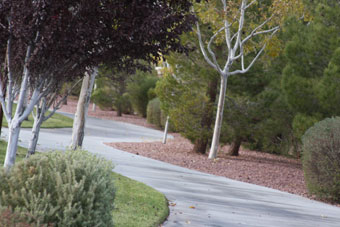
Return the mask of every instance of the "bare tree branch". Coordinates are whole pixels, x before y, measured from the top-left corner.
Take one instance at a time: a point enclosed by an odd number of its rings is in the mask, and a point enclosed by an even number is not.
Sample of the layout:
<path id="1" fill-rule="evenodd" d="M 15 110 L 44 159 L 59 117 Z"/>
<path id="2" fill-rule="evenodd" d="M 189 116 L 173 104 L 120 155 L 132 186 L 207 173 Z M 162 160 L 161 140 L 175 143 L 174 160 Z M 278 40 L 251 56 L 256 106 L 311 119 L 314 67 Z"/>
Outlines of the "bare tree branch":
<path id="1" fill-rule="evenodd" d="M 240 9 L 240 13 L 239 26 L 237 34 L 237 38 L 232 52 L 233 52 L 233 55 L 237 52 L 238 47 L 242 46 L 241 45 L 241 36 L 244 24 L 246 1 L 244 0 L 242 0 L 242 3 Z M 232 59 L 234 56 L 231 56 Z"/>
<path id="2" fill-rule="evenodd" d="M 57 110 L 61 108 L 61 105 L 66 99 L 70 94 L 75 87 L 83 80 L 81 79 L 79 80 L 75 83 L 73 85 L 67 92 L 59 101 L 54 107 L 50 114 L 49 115 L 44 117 L 43 121 L 45 121 L 49 119 Z M 48 106 L 46 107 L 49 108 L 50 108 L 51 105 L 50 105 Z"/>
<path id="3" fill-rule="evenodd" d="M 252 31 L 251 34 L 246 37 L 242 42 L 243 44 L 253 37 L 260 34 L 270 33 L 274 29 L 279 28 L 279 26 L 277 26 L 271 29 L 262 31 L 260 32 L 256 32 L 260 29 L 265 25 L 272 19 L 273 15 L 267 19 L 261 24 Z"/>
<path id="4" fill-rule="evenodd" d="M 207 47 L 208 51 L 213 59 L 214 63 L 218 69 L 218 71 L 221 71 L 221 69 L 217 61 L 215 53 L 212 51 L 211 46 L 211 45 L 215 39 L 218 35 L 220 33 L 224 30 L 224 27 L 223 27 L 217 31 L 211 38 L 209 42 Z"/>
<path id="5" fill-rule="evenodd" d="M 262 53 L 266 47 L 268 43 L 269 42 L 266 42 L 261 49 L 257 54 L 255 57 L 246 69 L 244 69 L 244 63 L 241 63 L 243 64 L 242 69 L 243 70 L 236 70 L 232 72 L 228 73 L 228 77 L 229 76 L 237 74 L 243 74 L 249 71 L 249 70 L 254 64 L 259 57 Z M 279 29 L 278 29 L 274 31 L 273 32 L 269 38 L 270 40 L 273 36 Z"/>
<path id="6" fill-rule="evenodd" d="M 201 34 L 200 29 L 199 23 L 197 22 L 196 21 L 197 28 L 197 32 L 200 48 L 203 55 L 208 64 L 212 66 L 215 69 L 219 71 L 218 67 L 211 61 L 207 54 L 203 43 Z"/>
<path id="7" fill-rule="evenodd" d="M 245 6 L 245 9 L 249 8 L 251 6 L 256 2 L 257 2 L 257 0 L 253 0 L 253 1 L 249 3 L 249 4 Z"/>
<path id="8" fill-rule="evenodd" d="M 231 38 L 230 29 L 230 25 L 227 19 L 227 7 L 226 0 L 222 0 L 224 12 L 225 13 L 224 17 L 225 16 L 224 20 L 225 36 L 226 43 L 228 48 L 228 54 L 230 57 L 231 53 Z"/>

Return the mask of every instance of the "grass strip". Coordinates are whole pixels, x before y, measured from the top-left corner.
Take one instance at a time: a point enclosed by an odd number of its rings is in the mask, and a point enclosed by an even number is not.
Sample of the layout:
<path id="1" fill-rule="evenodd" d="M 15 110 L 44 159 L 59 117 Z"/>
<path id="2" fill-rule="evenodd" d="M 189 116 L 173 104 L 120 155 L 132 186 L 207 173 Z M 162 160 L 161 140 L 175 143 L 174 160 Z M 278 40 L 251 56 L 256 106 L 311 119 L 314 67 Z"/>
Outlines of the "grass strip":
<path id="1" fill-rule="evenodd" d="M 163 223 L 169 214 L 168 204 L 167 200 L 163 194 L 148 186 L 142 183 L 133 180 L 113 172 L 115 179 L 116 193 L 115 204 L 115 208 L 113 212 L 113 217 L 115 226 L 120 227 L 149 227 L 158 226 Z"/>
<path id="2" fill-rule="evenodd" d="M 55 113 L 52 117 L 43 123 L 41 127 L 44 128 L 71 128 L 73 125 L 73 119 L 57 113 Z M 27 120 L 24 121 L 21 126 L 23 128 L 32 128 L 34 121 L 32 115 L 33 114 L 30 114 Z M 3 127 L 8 127 L 7 121 L 5 117 L 3 117 Z M 16 108 L 16 104 L 14 104 L 13 107 L 13 112 L 14 112 Z M 49 110 L 45 115 L 47 116 L 50 112 Z"/>

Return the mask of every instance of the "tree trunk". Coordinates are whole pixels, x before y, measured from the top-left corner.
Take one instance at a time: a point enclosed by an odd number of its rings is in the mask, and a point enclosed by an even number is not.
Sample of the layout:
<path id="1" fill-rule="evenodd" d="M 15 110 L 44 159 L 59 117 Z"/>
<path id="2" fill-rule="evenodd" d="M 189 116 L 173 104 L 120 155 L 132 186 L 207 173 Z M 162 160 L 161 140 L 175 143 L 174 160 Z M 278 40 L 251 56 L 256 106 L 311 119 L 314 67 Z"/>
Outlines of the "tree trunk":
<path id="1" fill-rule="evenodd" d="M 115 114 L 119 117 L 123 116 L 122 115 L 122 106 L 123 105 L 119 104 L 117 106 L 117 114 Z"/>
<path id="2" fill-rule="evenodd" d="M 0 137 L 1 135 L 3 123 L 3 120 L 4 114 L 1 103 L 0 104 Z M 7 90 L 5 85 L 6 83 L 3 78 L 0 77 L 0 79 L 3 81 L 1 81 L 4 86 L 3 92 L 1 93 L 5 96 L 3 97 L 5 101 L 6 97 L 6 92 Z"/>
<path id="3" fill-rule="evenodd" d="M 168 132 L 169 124 L 169 116 L 167 116 L 167 119 L 165 125 L 163 139 L 163 144 L 166 144 Z"/>
<path id="4" fill-rule="evenodd" d="M 96 75 L 97 75 L 97 69 L 94 69 L 90 76 L 88 73 L 84 78 L 82 84 L 81 90 L 78 101 L 77 108 L 73 124 L 72 136 L 71 149 L 75 150 L 79 147 L 82 147 L 85 131 L 85 123 L 91 95 Z"/>
<path id="5" fill-rule="evenodd" d="M 241 138 L 236 138 L 234 142 L 232 144 L 230 148 L 228 153 L 230 154 L 228 155 L 235 156 L 239 156 L 239 150 L 242 142 Z"/>
<path id="6" fill-rule="evenodd" d="M 93 101 L 92 111 L 95 112 L 96 112 L 96 105 Z M 97 89 L 97 85 L 98 84 L 94 83 L 94 87 L 93 90 L 95 91 Z"/>
<path id="7" fill-rule="evenodd" d="M 216 119 L 214 129 L 212 142 L 209 155 L 209 159 L 214 159 L 217 157 L 217 153 L 219 145 L 219 141 L 220 137 L 222 122 L 223 118 L 223 114 L 225 99 L 226 94 L 227 82 L 228 77 L 226 75 L 222 75 L 221 78 L 220 92 L 219 96 L 218 105 L 216 116 Z"/>
<path id="8" fill-rule="evenodd" d="M 18 120 L 17 119 L 13 119 L 13 121 L 9 123 L 8 128 L 9 133 L 7 149 L 4 165 L 4 167 L 8 172 L 11 168 L 15 163 L 17 150 L 18 142 L 20 131 L 20 125 Z"/>
<path id="9" fill-rule="evenodd" d="M 199 138 L 195 141 L 193 151 L 197 153 L 205 154 L 208 143 L 208 139 L 206 138 Z"/>
<path id="10" fill-rule="evenodd" d="M 35 120 L 34 118 L 34 123 L 32 129 L 32 135 L 31 140 L 30 140 L 28 149 L 26 157 L 27 158 L 34 154 L 35 154 L 37 143 L 38 142 L 41 125 L 43 122 L 43 118 L 44 114 L 43 112 L 40 116 L 36 116 Z"/>
<path id="11" fill-rule="evenodd" d="M 3 111 L 1 103 L 0 106 L 0 137 L 1 135 L 2 128 L 3 122 Z"/>
<path id="12" fill-rule="evenodd" d="M 202 130 L 210 131 L 212 126 L 213 120 L 213 110 L 215 103 L 217 94 L 218 82 L 218 77 L 215 77 L 210 80 L 208 87 L 207 94 L 208 99 L 209 97 L 209 101 L 205 107 L 202 118 L 201 122 L 201 126 Z M 209 143 L 210 138 L 206 136 L 202 136 L 195 141 L 194 145 L 193 152 L 204 154 L 206 153 L 206 150 Z"/>
<path id="13" fill-rule="evenodd" d="M 29 97 L 30 99 L 29 95 L 30 97 L 29 91 L 29 89 L 26 93 L 25 99 L 24 100 L 22 112 L 24 112 L 25 108 L 26 109 L 29 102 Z M 28 116 L 23 120 L 28 121 L 29 120 L 29 116 Z"/>

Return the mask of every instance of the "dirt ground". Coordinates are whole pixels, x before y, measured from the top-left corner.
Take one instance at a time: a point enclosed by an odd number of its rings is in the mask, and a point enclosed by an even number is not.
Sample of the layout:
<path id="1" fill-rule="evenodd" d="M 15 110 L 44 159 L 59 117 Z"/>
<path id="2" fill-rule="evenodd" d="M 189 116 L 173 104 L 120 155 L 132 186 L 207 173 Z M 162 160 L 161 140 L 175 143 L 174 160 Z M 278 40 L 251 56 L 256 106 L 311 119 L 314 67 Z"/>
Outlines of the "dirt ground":
<path id="1" fill-rule="evenodd" d="M 186 139 L 177 133 L 173 133 L 174 139 L 168 140 L 166 144 L 159 142 L 127 143 L 109 143 L 108 145 L 121 150 L 143 156 L 191 169 L 197 170 L 203 172 L 254 184 L 268 187 L 314 199 L 314 197 L 308 195 L 305 183 L 301 164 L 300 160 L 274 155 L 266 153 L 253 151 L 241 148 L 240 156 L 236 157 L 232 157 L 227 155 L 228 146 L 221 148 L 218 158 L 214 160 L 208 160 L 207 155 L 203 155 L 192 152 L 193 145 Z M 103 110 L 97 107 L 93 112 L 93 104 L 91 104 L 88 112 L 89 116 L 106 119 L 130 123 L 151 128 L 156 128 L 145 121 L 147 120 L 133 115 L 124 115 L 118 118 L 115 111 Z M 63 106 L 60 110 L 65 112 L 74 113 L 76 108 L 76 99 L 70 98 L 67 105 Z"/>

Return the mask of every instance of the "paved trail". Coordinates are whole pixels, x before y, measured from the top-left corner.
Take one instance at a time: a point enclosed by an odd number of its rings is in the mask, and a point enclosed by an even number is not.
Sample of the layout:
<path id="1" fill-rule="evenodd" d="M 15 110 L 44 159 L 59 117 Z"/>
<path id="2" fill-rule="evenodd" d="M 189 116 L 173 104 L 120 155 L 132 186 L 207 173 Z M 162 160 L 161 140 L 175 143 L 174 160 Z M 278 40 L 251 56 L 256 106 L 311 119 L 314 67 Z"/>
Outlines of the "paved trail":
<path id="1" fill-rule="evenodd" d="M 174 206 L 170 207 L 170 216 L 164 226 L 191 226 L 198 227 L 202 226 L 221 227 L 247 226 L 270 227 L 291 227 L 295 226 L 312 227 L 318 226 L 323 227 L 340 227 L 340 208 L 314 201 L 305 198 L 271 189 L 198 172 L 114 149 L 103 144 L 105 142 L 133 142 L 162 140 L 162 132 L 124 123 L 92 118 L 88 118 L 86 134 L 83 148 L 113 161 L 116 165 L 115 171 L 133 179 L 140 181 L 164 193 Z M 63 149 L 70 144 L 71 129 L 42 129 L 39 142 L 39 150 Z M 23 128 L 20 135 L 21 145 L 27 145 L 31 133 Z M 8 133 L 5 129 L 4 135 Z"/>

